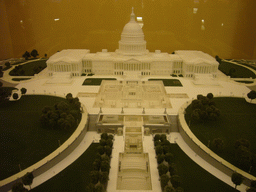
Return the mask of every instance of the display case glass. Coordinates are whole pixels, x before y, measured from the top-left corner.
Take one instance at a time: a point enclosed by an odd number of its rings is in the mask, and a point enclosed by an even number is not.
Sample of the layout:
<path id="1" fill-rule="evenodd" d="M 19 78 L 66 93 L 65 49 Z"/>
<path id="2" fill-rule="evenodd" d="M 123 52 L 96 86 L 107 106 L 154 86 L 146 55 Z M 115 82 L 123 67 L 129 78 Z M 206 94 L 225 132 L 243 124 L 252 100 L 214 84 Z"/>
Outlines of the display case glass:
<path id="1" fill-rule="evenodd" d="M 118 48 L 118 44 L 123 27 L 129 20 L 132 7 L 134 7 L 134 12 L 138 21 L 141 25 L 144 33 L 147 44 L 147 49 L 151 52 L 158 50 L 165 52 L 171 53 L 176 50 L 200 50 L 213 56 L 217 55 L 222 58 L 245 59 L 256 59 L 256 37 L 255 33 L 256 25 L 256 1 L 252 0 L 130 0 L 39 0 L 0 0 L 0 13 L 1 17 L 0 24 L 1 36 L 0 41 L 1 45 L 0 58 L 1 60 L 13 57 L 21 57 L 25 51 L 37 50 L 40 56 L 47 54 L 48 57 L 59 51 L 66 49 L 90 49 L 90 52 L 97 52 L 103 49 L 108 49 L 108 51 L 114 51 Z"/>

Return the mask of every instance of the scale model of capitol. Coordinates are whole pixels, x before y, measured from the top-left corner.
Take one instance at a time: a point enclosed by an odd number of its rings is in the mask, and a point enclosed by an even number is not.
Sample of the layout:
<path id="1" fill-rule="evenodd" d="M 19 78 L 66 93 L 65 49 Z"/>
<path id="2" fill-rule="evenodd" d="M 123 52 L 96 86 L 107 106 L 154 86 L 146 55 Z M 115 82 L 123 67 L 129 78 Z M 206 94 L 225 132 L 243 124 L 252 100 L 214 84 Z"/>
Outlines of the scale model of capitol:
<path id="1" fill-rule="evenodd" d="M 58 52 L 50 57 L 47 62 L 48 71 L 50 76 L 61 73 L 70 73 L 71 76 L 81 76 L 82 74 L 109 75 L 121 75 L 129 77 L 134 76 L 163 75 L 169 75 L 173 74 L 178 75 L 182 75 L 185 77 L 193 77 L 197 74 L 207 74 L 213 77 L 216 77 L 219 63 L 211 56 L 200 51 L 195 51 L 183 50 L 175 51 L 175 54 L 162 53 L 159 49 L 154 52 L 149 52 L 146 48 L 146 42 L 144 39 L 144 34 L 140 25 L 136 21 L 134 12 L 132 11 L 129 22 L 124 26 L 119 43 L 119 48 L 114 52 L 108 52 L 107 49 L 103 49 L 102 52 L 92 53 L 87 49 L 69 49 Z"/>

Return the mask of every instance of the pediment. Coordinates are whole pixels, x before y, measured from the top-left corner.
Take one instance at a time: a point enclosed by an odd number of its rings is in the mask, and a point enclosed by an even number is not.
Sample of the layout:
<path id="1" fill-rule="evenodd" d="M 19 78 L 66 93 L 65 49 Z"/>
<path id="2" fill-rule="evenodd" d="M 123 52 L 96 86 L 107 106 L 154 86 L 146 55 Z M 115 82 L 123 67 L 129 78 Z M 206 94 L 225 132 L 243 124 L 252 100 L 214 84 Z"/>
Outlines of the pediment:
<path id="1" fill-rule="evenodd" d="M 129 59 L 125 61 L 123 62 L 125 63 L 140 63 L 142 62 L 136 59 L 132 58 L 133 59 Z"/>

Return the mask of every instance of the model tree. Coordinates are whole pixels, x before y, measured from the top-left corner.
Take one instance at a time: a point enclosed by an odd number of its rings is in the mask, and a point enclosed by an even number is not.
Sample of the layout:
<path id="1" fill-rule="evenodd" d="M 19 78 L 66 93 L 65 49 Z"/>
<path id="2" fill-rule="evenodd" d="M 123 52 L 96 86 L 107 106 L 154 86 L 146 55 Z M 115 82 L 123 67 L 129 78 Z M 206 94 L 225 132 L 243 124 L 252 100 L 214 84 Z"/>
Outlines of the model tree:
<path id="1" fill-rule="evenodd" d="M 163 191 L 165 187 L 168 183 L 169 181 L 169 176 L 165 174 L 164 174 L 162 175 L 161 175 L 160 179 L 161 183 L 161 187 Z"/>
<path id="2" fill-rule="evenodd" d="M 6 68 L 10 68 L 11 65 L 10 62 L 6 62 L 5 64 Z"/>
<path id="3" fill-rule="evenodd" d="M 35 49 L 34 48 L 31 52 L 31 56 L 35 58 L 39 55 L 37 50 Z"/>
<path id="4" fill-rule="evenodd" d="M 29 57 L 31 57 L 30 53 L 27 51 L 21 56 L 24 58 L 26 59 L 24 60 L 28 60 Z"/>
<path id="5" fill-rule="evenodd" d="M 167 167 L 164 163 L 160 163 L 162 164 L 159 164 L 157 168 L 158 168 L 159 173 L 159 177 L 160 176 L 167 173 L 168 171 L 168 165 Z"/>
<path id="6" fill-rule="evenodd" d="M 219 138 L 214 138 L 216 139 L 213 139 L 211 147 L 213 151 L 217 152 L 217 153 L 222 151 L 223 149 L 224 144 L 223 140 Z"/>
<path id="7" fill-rule="evenodd" d="M 26 192 L 29 190 L 25 188 L 21 182 L 18 182 L 16 183 L 12 186 L 12 192 Z"/>
<path id="8" fill-rule="evenodd" d="M 31 190 L 31 185 L 33 181 L 34 178 L 33 173 L 29 172 L 27 173 L 22 177 L 22 181 L 24 185 L 29 185 L 29 186 Z"/>
<path id="9" fill-rule="evenodd" d="M 170 180 L 173 187 L 176 188 L 181 186 L 181 180 L 180 176 L 176 175 L 171 176 L 171 179 Z"/>
<path id="10" fill-rule="evenodd" d="M 251 98 L 251 103 L 253 99 L 256 99 L 256 91 L 253 90 L 251 91 L 247 94 L 247 96 L 250 100 Z"/>
<path id="11" fill-rule="evenodd" d="M 168 185 L 166 187 L 165 185 L 164 192 L 176 192 L 176 191 L 172 186 Z"/>
<path id="12" fill-rule="evenodd" d="M 243 178 L 244 177 L 240 174 L 236 172 L 234 172 L 231 177 L 232 182 L 235 184 L 235 188 L 237 188 L 237 186 L 242 184 Z"/>
<path id="13" fill-rule="evenodd" d="M 27 90 L 26 88 L 21 88 L 21 90 L 20 90 L 22 95 L 26 94 Z"/>
<path id="14" fill-rule="evenodd" d="M 12 97 L 13 97 L 13 99 L 17 100 L 19 97 L 17 93 L 14 93 Z"/>

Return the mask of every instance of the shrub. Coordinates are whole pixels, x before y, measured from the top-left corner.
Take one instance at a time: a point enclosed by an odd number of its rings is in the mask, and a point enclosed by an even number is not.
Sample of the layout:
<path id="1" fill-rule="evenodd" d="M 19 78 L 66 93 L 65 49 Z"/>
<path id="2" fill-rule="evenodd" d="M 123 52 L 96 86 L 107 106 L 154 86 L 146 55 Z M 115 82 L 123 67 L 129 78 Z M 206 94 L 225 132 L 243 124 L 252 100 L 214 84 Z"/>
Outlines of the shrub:
<path id="1" fill-rule="evenodd" d="M 159 141 L 160 139 L 160 134 L 156 134 L 154 137 L 154 141 Z"/>
<path id="2" fill-rule="evenodd" d="M 100 175 L 99 180 L 100 178 L 100 183 L 105 184 L 108 182 L 109 178 L 109 173 L 107 172 L 101 172 Z"/>
<path id="3" fill-rule="evenodd" d="M 171 176 L 178 174 L 177 173 L 177 167 L 175 163 L 171 163 L 170 165 L 169 163 L 169 171 Z"/>
<path id="4" fill-rule="evenodd" d="M 101 139 L 100 141 L 100 145 L 103 146 L 107 145 L 106 144 L 106 140 L 105 139 Z"/>
<path id="5" fill-rule="evenodd" d="M 161 183 L 161 187 L 163 191 L 165 187 L 168 183 L 169 181 L 169 176 L 165 175 L 167 174 L 162 174 L 164 175 L 161 175 L 160 179 Z"/>
<path id="6" fill-rule="evenodd" d="M 101 161 L 105 161 L 109 163 L 110 163 L 110 157 L 105 154 L 101 156 Z"/>
<path id="7" fill-rule="evenodd" d="M 158 165 L 158 167 L 159 175 L 162 176 L 162 175 L 167 173 L 168 171 L 168 166 L 166 166 L 166 165 L 162 163 Z"/>
<path id="8" fill-rule="evenodd" d="M 99 171 L 91 171 L 90 174 L 90 179 L 91 183 L 95 184 L 94 185 L 98 183 L 99 179 Z"/>
<path id="9" fill-rule="evenodd" d="M 164 189 L 164 192 L 176 192 L 176 191 L 172 186 L 166 185 Z"/>
<path id="10" fill-rule="evenodd" d="M 95 192 L 105 192 L 105 189 L 103 184 L 99 183 L 95 185 Z"/>
<path id="11" fill-rule="evenodd" d="M 17 182 L 19 183 L 15 183 L 12 187 L 12 192 L 27 192 L 28 191 L 23 185 L 21 182 Z"/>
<path id="12" fill-rule="evenodd" d="M 235 188 L 238 187 L 236 186 L 241 184 L 243 180 L 243 176 L 241 174 L 234 172 L 232 175 L 231 179 L 234 184 L 235 184 Z"/>
<path id="13" fill-rule="evenodd" d="M 166 154 L 170 152 L 171 152 L 171 150 L 170 145 L 164 145 L 163 148 L 163 153 Z M 169 141 L 168 140 L 168 142 L 169 142 Z"/>
<path id="14" fill-rule="evenodd" d="M 95 171 L 99 171 L 101 166 L 101 161 L 99 159 L 95 159 L 95 161 L 93 163 L 93 170 Z"/>
<path id="15" fill-rule="evenodd" d="M 165 156 L 165 161 L 169 163 L 169 165 L 172 161 L 173 162 L 174 157 L 172 153 L 166 153 Z"/>
<path id="16" fill-rule="evenodd" d="M 109 172 L 110 168 L 110 166 L 109 162 L 105 161 L 102 161 L 101 164 L 101 171 L 104 172 Z"/>
<path id="17" fill-rule="evenodd" d="M 165 157 L 165 155 L 163 154 L 159 154 L 157 157 L 157 163 L 160 164 L 164 161 Z"/>
<path id="18" fill-rule="evenodd" d="M 176 175 L 172 175 L 170 180 L 173 187 L 175 188 L 180 187 L 181 183 L 181 179 L 180 176 Z"/>
<path id="19" fill-rule="evenodd" d="M 154 145 L 156 148 L 156 146 L 161 144 L 162 143 L 158 140 L 154 141 Z"/>
<path id="20" fill-rule="evenodd" d="M 156 146 L 155 150 L 157 155 L 159 155 L 163 153 L 163 147 L 161 145 L 157 145 L 159 146 Z"/>
<path id="21" fill-rule="evenodd" d="M 107 140 L 108 138 L 108 134 L 106 133 L 102 133 L 101 135 L 101 139 Z"/>
<path id="22" fill-rule="evenodd" d="M 181 187 L 177 187 L 176 190 L 176 192 L 184 192 L 184 189 Z"/>
<path id="23" fill-rule="evenodd" d="M 237 150 L 240 146 L 243 146 L 249 149 L 250 147 L 250 142 L 248 140 L 241 138 L 242 139 L 238 139 L 235 143 L 234 145 Z"/>
<path id="24" fill-rule="evenodd" d="M 19 97 L 17 93 L 14 93 L 13 95 L 13 99 L 17 100 Z"/>
<path id="25" fill-rule="evenodd" d="M 107 139 L 106 141 L 106 145 L 110 147 L 111 149 L 113 146 L 113 141 L 111 139 Z"/>
<path id="26" fill-rule="evenodd" d="M 112 148 L 108 146 L 105 146 L 105 151 L 106 155 L 108 155 L 110 157 L 112 153 Z"/>
<path id="27" fill-rule="evenodd" d="M 212 145 L 212 150 L 216 152 L 221 152 L 223 149 L 224 144 L 223 140 L 219 138 L 215 138 L 214 140 L 213 138 Z"/>
<path id="28" fill-rule="evenodd" d="M 111 134 L 109 134 L 108 137 L 108 139 L 113 140 L 114 138 L 115 137 Z"/>
<path id="29" fill-rule="evenodd" d="M 212 93 L 208 93 L 207 96 L 208 99 L 212 99 L 213 98 L 213 94 Z"/>
<path id="30" fill-rule="evenodd" d="M 165 134 L 161 134 L 160 137 L 161 142 L 165 142 L 163 141 L 167 140 L 167 138 Z"/>

